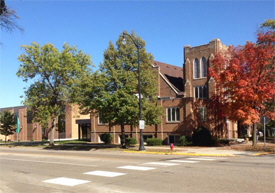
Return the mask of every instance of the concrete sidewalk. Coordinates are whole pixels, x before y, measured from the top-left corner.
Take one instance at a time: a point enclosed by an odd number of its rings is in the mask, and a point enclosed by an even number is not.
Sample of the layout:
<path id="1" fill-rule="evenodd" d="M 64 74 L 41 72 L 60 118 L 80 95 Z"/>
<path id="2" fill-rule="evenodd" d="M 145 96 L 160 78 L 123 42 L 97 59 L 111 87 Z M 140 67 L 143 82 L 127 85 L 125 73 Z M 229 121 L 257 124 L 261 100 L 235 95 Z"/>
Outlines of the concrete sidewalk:
<path id="1" fill-rule="evenodd" d="M 258 151 L 242 151 L 230 149 L 224 149 L 221 147 L 194 147 L 190 146 L 184 147 L 178 146 L 174 147 L 174 151 L 170 151 L 170 146 L 166 145 L 167 146 L 145 146 L 146 151 L 138 151 L 138 145 L 130 147 L 129 148 L 124 150 L 120 148 L 120 145 L 106 144 L 96 144 L 91 143 L 87 144 L 63 144 L 57 145 L 53 148 L 64 148 L 64 149 L 73 147 L 77 147 L 78 149 L 79 150 L 84 149 L 88 149 L 97 148 L 98 150 L 107 148 L 115 148 L 119 150 L 123 150 L 123 152 L 127 153 L 131 153 L 154 154 L 172 155 L 195 156 L 207 156 L 212 157 L 210 156 L 225 157 L 248 156 L 256 156 L 272 154 L 273 153 L 268 152 Z M 45 145 L 46 148 L 50 148 L 49 146 L 44 144 L 46 142 L 22 142 L 18 143 L 13 143 L 8 145 L 14 145 L 19 147 L 22 145 L 32 146 L 39 145 Z M 240 145 L 249 145 L 253 146 L 251 142 L 249 142 L 245 144 L 237 144 Z M 262 143 L 258 143 L 261 144 L 262 146 Z M 275 144 L 274 147 L 275 149 Z"/>
<path id="2" fill-rule="evenodd" d="M 272 154 L 273 153 L 265 152 L 245 151 L 229 150 L 223 149 L 219 147 L 176 147 L 175 146 L 174 151 L 169 151 L 171 147 L 167 146 L 166 147 L 160 146 L 145 146 L 146 151 L 137 151 L 137 148 L 133 149 L 132 152 L 129 148 L 129 150 L 126 150 L 123 152 L 132 153 L 155 154 L 179 155 L 194 156 L 209 156 L 226 157 L 247 156 L 256 156 Z"/>

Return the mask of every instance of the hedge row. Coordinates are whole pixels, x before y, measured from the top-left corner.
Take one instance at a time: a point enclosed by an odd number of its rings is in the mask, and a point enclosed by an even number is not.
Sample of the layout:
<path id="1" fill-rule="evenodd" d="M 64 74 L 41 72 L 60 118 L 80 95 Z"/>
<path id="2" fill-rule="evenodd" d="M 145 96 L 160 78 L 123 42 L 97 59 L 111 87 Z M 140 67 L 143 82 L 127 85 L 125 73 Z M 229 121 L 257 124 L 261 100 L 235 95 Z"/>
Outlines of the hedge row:
<path id="1" fill-rule="evenodd" d="M 147 145 L 150 146 L 158 146 L 162 145 L 162 139 L 156 138 L 148 138 L 146 141 Z"/>
<path id="2" fill-rule="evenodd" d="M 137 144 L 137 142 L 136 138 L 126 138 L 126 144 L 128 145 Z"/>
<path id="3" fill-rule="evenodd" d="M 196 146 L 207 146 L 215 144 L 215 141 L 211 138 L 211 135 L 208 129 L 204 128 L 197 128 L 192 135 L 192 137 L 186 136 L 181 136 L 180 139 L 180 145 L 183 146 L 195 145 Z M 162 144 L 162 139 L 156 138 L 148 138 L 146 141 L 147 145 L 150 146 L 161 146 Z M 100 136 L 101 141 L 102 141 L 108 144 L 109 142 L 110 144 L 114 136 L 110 133 L 105 133 L 101 135 Z M 126 138 L 126 144 L 129 145 L 133 144 L 137 144 L 137 142 L 136 138 Z M 222 140 L 217 140 L 216 143 L 221 143 L 228 144 L 229 142 L 228 140 L 224 140 L 220 139 Z"/>
<path id="4" fill-rule="evenodd" d="M 104 133 L 100 135 L 100 140 L 107 144 L 110 144 L 113 138 L 113 135 L 110 133 Z"/>

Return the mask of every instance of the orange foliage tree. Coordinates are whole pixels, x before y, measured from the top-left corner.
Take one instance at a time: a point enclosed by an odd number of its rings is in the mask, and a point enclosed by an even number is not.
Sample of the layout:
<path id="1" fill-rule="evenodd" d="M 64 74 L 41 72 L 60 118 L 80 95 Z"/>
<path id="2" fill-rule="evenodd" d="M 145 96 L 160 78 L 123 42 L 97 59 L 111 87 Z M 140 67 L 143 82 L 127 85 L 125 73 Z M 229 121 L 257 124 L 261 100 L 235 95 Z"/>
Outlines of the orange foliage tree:
<path id="1" fill-rule="evenodd" d="M 230 46 L 227 52 L 223 54 L 219 53 L 215 55 L 214 59 L 211 61 L 213 65 L 209 70 L 209 76 L 214 78 L 216 83 L 216 92 L 213 97 L 214 104 L 217 104 L 219 108 L 219 116 L 225 117 L 231 120 L 238 121 L 248 125 L 254 125 L 253 136 L 253 145 L 256 145 L 256 129 L 260 116 L 266 116 L 273 120 L 275 117 L 275 64 L 275 54 L 274 50 L 275 40 L 275 33 L 271 31 L 267 31 L 269 32 L 257 34 L 257 43 L 248 42 L 243 46 L 234 47 Z"/>

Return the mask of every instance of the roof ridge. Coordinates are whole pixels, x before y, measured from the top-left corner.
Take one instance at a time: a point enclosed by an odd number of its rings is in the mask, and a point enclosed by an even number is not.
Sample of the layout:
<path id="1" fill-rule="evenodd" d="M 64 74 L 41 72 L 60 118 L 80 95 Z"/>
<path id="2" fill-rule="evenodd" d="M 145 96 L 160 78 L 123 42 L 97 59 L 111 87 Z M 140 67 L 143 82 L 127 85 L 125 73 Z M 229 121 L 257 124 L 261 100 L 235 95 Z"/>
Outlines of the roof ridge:
<path id="1" fill-rule="evenodd" d="M 182 68 L 184 67 L 177 66 L 175 65 L 169 64 L 162 62 L 154 60 L 153 61 L 154 64 L 155 62 L 158 63 L 171 66 L 178 68 L 184 69 Z"/>

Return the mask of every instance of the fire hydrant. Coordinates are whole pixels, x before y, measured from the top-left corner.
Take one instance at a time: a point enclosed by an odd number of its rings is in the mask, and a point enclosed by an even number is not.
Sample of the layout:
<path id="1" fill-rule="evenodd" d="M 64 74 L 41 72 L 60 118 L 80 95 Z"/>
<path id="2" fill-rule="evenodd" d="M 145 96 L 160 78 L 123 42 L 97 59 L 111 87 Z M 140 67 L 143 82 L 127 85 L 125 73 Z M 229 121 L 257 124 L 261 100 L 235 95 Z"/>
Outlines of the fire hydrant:
<path id="1" fill-rule="evenodd" d="M 170 145 L 171 150 L 174 151 L 174 146 L 172 142 Z"/>

